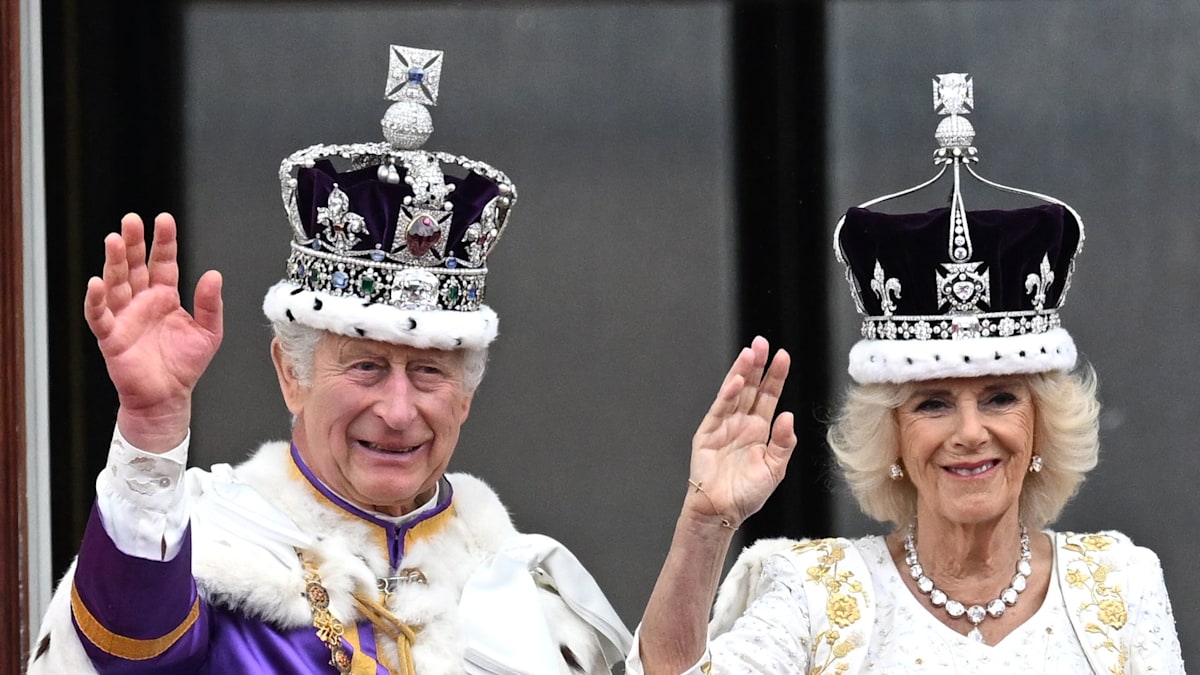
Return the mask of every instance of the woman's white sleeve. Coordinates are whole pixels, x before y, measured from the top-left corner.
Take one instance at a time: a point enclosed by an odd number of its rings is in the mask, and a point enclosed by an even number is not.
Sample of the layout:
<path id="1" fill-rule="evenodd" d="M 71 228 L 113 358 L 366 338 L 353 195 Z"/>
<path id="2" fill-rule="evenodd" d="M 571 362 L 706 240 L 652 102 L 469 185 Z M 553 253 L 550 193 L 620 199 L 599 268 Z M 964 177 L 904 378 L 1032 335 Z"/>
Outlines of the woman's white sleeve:
<path id="1" fill-rule="evenodd" d="M 1159 559 L 1152 550 L 1137 546 L 1136 562 L 1130 576 L 1142 579 L 1142 589 L 1130 614 L 1132 632 L 1130 662 L 1130 671 L 1133 675 L 1160 674 L 1183 675 L 1185 671 L 1173 613 Z"/>
<path id="2" fill-rule="evenodd" d="M 791 560 L 781 555 L 773 555 L 763 561 L 761 575 L 754 585 L 756 594 L 748 599 L 747 607 L 728 630 L 710 636 L 704 655 L 701 660 L 683 674 L 773 675 L 781 673 L 802 673 L 808 671 L 809 637 L 809 618 L 801 578 Z M 627 674 L 640 675 L 643 671 L 638 648 L 638 639 L 635 633 L 634 647 L 627 661 Z"/>

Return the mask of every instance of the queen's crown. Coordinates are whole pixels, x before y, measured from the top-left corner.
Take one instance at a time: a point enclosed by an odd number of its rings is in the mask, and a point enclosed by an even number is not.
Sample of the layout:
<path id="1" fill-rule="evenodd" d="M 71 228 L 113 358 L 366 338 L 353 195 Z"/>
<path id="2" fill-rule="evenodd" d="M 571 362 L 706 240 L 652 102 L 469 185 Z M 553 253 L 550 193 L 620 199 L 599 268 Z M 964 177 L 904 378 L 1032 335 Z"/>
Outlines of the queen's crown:
<path id="1" fill-rule="evenodd" d="M 844 263 L 853 298 L 863 317 L 862 336 L 868 339 L 907 340 L 957 339 L 1044 333 L 1060 326 L 1058 312 L 1069 288 L 1076 257 L 1084 241 L 1082 222 L 1075 210 L 1054 197 L 989 181 L 977 173 L 972 165 L 978 162 L 974 129 L 965 116 L 974 109 L 973 83 L 968 73 L 939 74 L 933 81 L 934 111 L 944 116 L 934 133 L 939 146 L 934 153 L 934 163 L 942 167 L 932 179 L 902 191 L 873 199 L 846 212 L 835 231 L 835 251 L 840 262 Z M 991 188 L 1035 198 L 1046 204 L 1014 210 L 967 211 L 961 189 L 960 168 Z M 928 212 L 894 215 L 868 210 L 871 206 L 927 188 L 943 176 L 951 168 L 953 185 L 948 206 Z"/>

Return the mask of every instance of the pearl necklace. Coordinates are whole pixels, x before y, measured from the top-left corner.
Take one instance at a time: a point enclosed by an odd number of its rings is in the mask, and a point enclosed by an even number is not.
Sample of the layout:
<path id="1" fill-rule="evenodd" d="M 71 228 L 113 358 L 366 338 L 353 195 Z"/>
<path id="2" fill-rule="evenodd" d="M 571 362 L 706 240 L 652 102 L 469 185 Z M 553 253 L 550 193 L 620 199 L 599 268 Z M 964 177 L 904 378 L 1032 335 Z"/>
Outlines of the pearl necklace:
<path id="1" fill-rule="evenodd" d="M 1007 607 L 1015 605 L 1020 593 L 1027 587 L 1027 577 L 1032 574 L 1030 541 L 1026 526 L 1022 523 L 1020 534 L 1020 557 L 1016 566 L 1016 572 L 1010 584 L 1001 594 L 986 605 L 974 605 L 967 607 L 961 602 L 949 598 L 945 592 L 935 587 L 934 582 L 926 575 L 917 557 L 915 541 L 915 521 L 909 525 L 907 534 L 904 540 L 905 562 L 909 567 L 909 573 L 920 591 L 929 596 L 931 604 L 936 607 L 943 607 L 952 618 L 959 618 L 965 615 L 973 626 L 967 637 L 982 643 L 984 639 L 979 627 L 983 620 L 989 616 L 997 618 L 1004 614 Z"/>

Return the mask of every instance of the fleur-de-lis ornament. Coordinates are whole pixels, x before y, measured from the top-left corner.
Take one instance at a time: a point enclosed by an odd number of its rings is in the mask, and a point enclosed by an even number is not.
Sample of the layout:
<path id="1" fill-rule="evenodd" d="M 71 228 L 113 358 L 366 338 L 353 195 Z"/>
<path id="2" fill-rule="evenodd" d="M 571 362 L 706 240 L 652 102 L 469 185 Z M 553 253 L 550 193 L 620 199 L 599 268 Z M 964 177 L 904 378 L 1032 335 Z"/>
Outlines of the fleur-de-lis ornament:
<path id="1" fill-rule="evenodd" d="M 1055 275 L 1051 268 L 1048 258 L 1048 254 L 1046 254 L 1041 261 L 1038 274 L 1031 273 L 1027 277 L 1025 283 L 1026 292 L 1033 295 L 1033 303 L 1036 310 L 1040 312 L 1043 311 L 1046 299 L 1046 292 L 1050 285 L 1054 283 Z"/>
<path id="2" fill-rule="evenodd" d="M 896 304 L 892 298 L 892 293 L 897 299 L 901 297 L 901 284 L 897 278 L 887 278 L 878 259 L 875 264 L 873 278 L 871 282 L 871 288 L 879 298 L 882 312 L 886 316 L 891 316 L 896 308 Z"/>
<path id="3" fill-rule="evenodd" d="M 349 196 L 335 184 L 328 198 L 326 206 L 317 208 L 317 222 L 323 229 L 321 233 L 326 242 L 338 253 L 343 253 L 353 248 L 366 232 L 365 221 L 363 217 L 349 210 Z"/>

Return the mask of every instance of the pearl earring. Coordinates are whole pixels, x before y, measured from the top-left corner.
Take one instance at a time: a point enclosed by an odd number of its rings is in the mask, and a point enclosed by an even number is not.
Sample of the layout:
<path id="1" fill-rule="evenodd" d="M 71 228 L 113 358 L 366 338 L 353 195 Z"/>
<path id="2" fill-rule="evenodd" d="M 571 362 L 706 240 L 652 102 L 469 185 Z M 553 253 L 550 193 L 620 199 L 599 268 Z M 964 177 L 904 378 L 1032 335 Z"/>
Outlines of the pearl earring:
<path id="1" fill-rule="evenodd" d="M 890 466 L 890 478 L 894 481 L 900 480 L 904 477 L 904 473 L 903 469 L 897 461 Z"/>
<path id="2" fill-rule="evenodd" d="M 1029 470 L 1032 473 L 1040 473 L 1044 466 L 1044 461 L 1040 455 L 1034 454 L 1031 459 Z"/>

